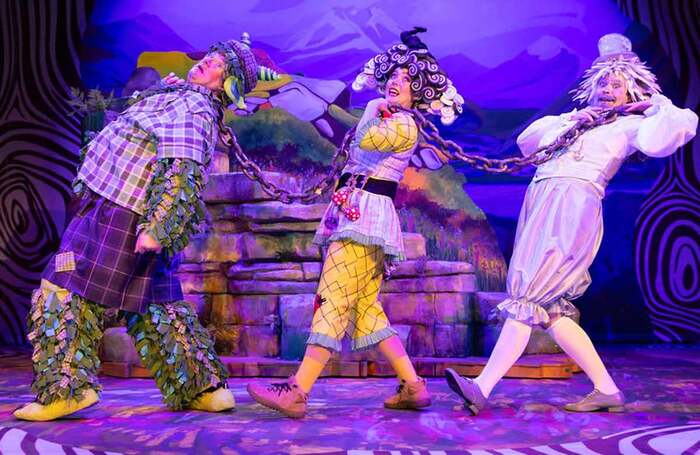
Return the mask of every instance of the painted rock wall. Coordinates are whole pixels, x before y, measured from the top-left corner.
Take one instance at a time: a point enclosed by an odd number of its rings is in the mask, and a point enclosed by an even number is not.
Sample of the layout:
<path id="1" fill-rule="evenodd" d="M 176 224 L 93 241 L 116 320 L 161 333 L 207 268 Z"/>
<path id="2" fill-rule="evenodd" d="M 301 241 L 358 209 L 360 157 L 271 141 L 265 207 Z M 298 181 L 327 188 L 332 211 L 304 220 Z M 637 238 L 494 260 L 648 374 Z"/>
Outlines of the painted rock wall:
<path id="1" fill-rule="evenodd" d="M 216 339 L 217 351 L 227 355 L 301 358 L 313 314 L 313 302 L 321 269 L 322 250 L 312 243 L 313 235 L 327 204 L 284 204 L 274 201 L 255 184 L 239 173 L 212 174 L 205 196 L 211 216 L 211 231 L 195 238 L 184 252 L 179 272 L 184 292 Z M 460 357 L 473 354 L 473 332 L 470 327 L 473 311 L 473 293 L 478 291 L 473 266 L 464 262 L 427 260 L 425 240 L 420 234 L 405 233 L 407 261 L 400 263 L 392 278 L 383 284 L 380 298 L 389 317 L 412 356 Z M 269 173 L 267 177 L 291 190 L 299 190 L 299 180 L 288 176 Z M 350 359 L 368 358 L 375 354 L 370 352 L 343 355 Z"/>
<path id="2" fill-rule="evenodd" d="M 241 173 L 212 174 L 204 196 L 210 213 L 210 230 L 195 237 L 183 253 L 178 273 L 187 301 L 193 305 L 204 325 L 212 332 L 219 354 L 238 357 L 301 359 L 313 316 L 313 303 L 322 265 L 323 250 L 312 243 L 313 235 L 327 204 L 285 204 L 275 201 Z M 420 234 L 404 232 L 407 260 L 399 263 L 391 278 L 383 283 L 379 299 L 410 356 L 453 358 L 490 355 L 502 325 L 490 318 L 491 311 L 504 297 L 503 293 L 480 292 L 474 267 L 467 262 L 435 260 L 426 257 L 426 241 Z M 138 363 L 138 357 L 123 327 L 114 327 L 106 330 L 102 352 L 103 361 Z M 531 354 L 561 352 L 543 331 L 536 329 L 525 352 Z M 292 191 L 300 191 L 300 179 L 283 174 L 265 173 L 267 179 Z M 350 361 L 377 360 L 377 351 L 350 352 L 347 338 L 340 359 Z"/>

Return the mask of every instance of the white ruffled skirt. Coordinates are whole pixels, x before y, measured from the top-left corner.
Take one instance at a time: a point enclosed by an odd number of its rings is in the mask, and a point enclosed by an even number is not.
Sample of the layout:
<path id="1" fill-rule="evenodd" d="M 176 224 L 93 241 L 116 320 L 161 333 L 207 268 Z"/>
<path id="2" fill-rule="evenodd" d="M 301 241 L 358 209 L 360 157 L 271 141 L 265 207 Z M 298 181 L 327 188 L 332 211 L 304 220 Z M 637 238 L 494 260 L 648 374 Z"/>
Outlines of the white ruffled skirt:
<path id="1" fill-rule="evenodd" d="M 383 250 L 385 255 L 394 260 L 405 260 L 404 246 L 400 222 L 392 199 L 386 196 L 372 193 L 359 189 L 353 189 L 347 205 L 358 208 L 360 215 L 359 220 L 351 221 L 345 216 L 337 205 L 331 202 L 325 212 L 315 235 L 313 242 L 320 245 L 327 245 L 336 240 L 345 239 L 351 240 L 364 245 L 373 245 L 380 246 Z"/>
<path id="2" fill-rule="evenodd" d="M 603 233 L 601 195 L 590 182 L 574 178 L 551 178 L 530 183 L 519 217 L 513 254 L 509 266 L 507 281 L 508 298 L 498 305 L 497 309 L 503 319 L 509 317 L 530 325 L 547 324 L 551 318 L 561 316 L 574 316 L 578 310 L 568 301 L 581 296 L 592 282 L 588 270 L 599 248 Z"/>

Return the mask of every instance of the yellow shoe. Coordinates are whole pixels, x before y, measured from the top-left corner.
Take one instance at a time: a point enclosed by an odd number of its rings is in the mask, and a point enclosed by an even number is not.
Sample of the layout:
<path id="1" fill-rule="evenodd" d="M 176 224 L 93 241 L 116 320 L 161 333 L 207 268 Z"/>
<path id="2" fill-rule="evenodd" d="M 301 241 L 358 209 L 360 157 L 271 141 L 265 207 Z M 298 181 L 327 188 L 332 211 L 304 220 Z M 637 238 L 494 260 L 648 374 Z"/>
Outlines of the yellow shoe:
<path id="1" fill-rule="evenodd" d="M 36 402 L 30 403 L 18 409 L 13 413 L 14 417 L 21 420 L 36 421 L 51 421 L 69 415 L 96 404 L 100 400 L 97 394 L 93 389 L 89 389 L 83 393 L 83 397 L 80 401 L 73 399 L 63 400 L 59 400 L 46 405 L 42 405 Z"/>
<path id="2" fill-rule="evenodd" d="M 231 391 L 224 388 L 218 388 L 211 392 L 204 393 L 194 400 L 188 405 L 188 409 L 210 412 L 218 412 L 230 410 L 235 407 L 235 400 Z"/>

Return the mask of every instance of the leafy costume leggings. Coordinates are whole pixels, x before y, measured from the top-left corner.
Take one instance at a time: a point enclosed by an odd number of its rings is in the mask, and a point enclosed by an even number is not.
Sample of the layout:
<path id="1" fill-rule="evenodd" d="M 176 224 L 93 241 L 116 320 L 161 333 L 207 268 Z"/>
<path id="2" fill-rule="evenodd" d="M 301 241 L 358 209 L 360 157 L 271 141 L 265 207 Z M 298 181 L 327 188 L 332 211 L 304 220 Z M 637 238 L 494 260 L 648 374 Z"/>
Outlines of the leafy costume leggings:
<path id="1" fill-rule="evenodd" d="M 34 378 L 31 391 L 36 394 L 38 402 L 45 405 L 57 400 L 80 399 L 87 389 L 101 390 L 97 377 L 99 365 L 98 350 L 103 333 L 103 317 L 105 308 L 101 305 L 83 298 L 46 280 L 42 280 L 41 287 L 34 291 L 28 323 L 29 329 L 28 337 L 33 346 Z M 127 322 L 127 330 L 136 343 L 136 348 L 144 364 L 152 373 L 168 407 L 175 409 L 183 409 L 203 391 L 225 386 L 226 370 L 215 352 L 211 338 L 187 302 L 179 301 L 166 304 L 151 304 L 143 315 L 131 312 L 123 312 Z"/>

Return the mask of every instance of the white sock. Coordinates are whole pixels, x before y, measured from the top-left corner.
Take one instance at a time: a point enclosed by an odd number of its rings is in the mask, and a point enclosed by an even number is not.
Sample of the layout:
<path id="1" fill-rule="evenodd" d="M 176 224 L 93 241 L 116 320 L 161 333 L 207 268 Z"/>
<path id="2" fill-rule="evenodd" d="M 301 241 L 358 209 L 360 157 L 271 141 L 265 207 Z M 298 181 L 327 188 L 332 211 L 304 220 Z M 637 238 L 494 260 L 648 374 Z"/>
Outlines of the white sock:
<path id="1" fill-rule="evenodd" d="M 612 394 L 618 392 L 619 390 L 604 365 L 587 334 L 578 324 L 568 317 L 562 317 L 546 330 L 561 348 L 577 363 L 592 381 L 595 389 L 605 394 Z"/>
<path id="2" fill-rule="evenodd" d="M 478 377 L 473 380 L 478 385 L 485 397 L 489 396 L 493 388 L 497 383 L 507 372 L 523 353 L 527 345 L 532 330 L 530 326 L 514 319 L 508 318 L 504 324 L 492 353 L 484 369 Z"/>

